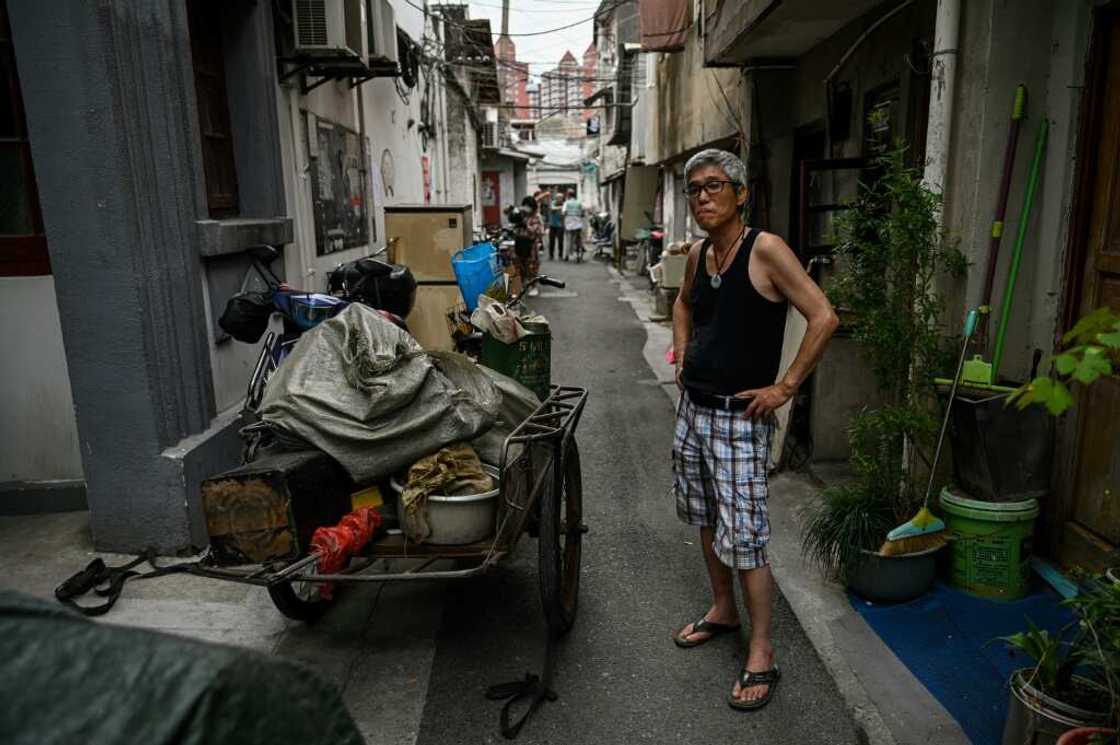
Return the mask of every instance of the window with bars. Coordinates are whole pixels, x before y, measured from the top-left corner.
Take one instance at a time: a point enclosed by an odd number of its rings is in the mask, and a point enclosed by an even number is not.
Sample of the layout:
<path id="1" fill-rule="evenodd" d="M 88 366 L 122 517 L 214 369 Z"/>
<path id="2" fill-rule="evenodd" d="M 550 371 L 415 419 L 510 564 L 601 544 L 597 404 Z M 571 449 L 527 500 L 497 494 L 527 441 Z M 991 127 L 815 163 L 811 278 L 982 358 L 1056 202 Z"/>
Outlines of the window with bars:
<path id="1" fill-rule="evenodd" d="M 13 44 L 5 0 L 0 0 L 0 276 L 23 276 L 46 275 L 51 273 L 46 239 L 43 227 Z"/>

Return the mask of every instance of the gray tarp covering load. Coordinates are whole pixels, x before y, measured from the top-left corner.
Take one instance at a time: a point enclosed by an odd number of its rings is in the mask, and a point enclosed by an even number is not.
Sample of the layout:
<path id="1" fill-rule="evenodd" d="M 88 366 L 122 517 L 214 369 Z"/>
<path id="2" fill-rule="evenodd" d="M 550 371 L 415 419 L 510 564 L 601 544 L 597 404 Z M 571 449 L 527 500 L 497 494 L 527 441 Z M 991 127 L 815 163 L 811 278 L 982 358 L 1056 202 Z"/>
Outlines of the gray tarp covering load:
<path id="1" fill-rule="evenodd" d="M 490 378 L 463 355 L 426 353 L 411 336 L 362 304 L 355 304 L 306 333 L 270 380 L 258 412 L 264 422 L 295 434 L 335 458 L 358 484 L 371 482 L 409 467 L 414 461 L 451 443 L 472 440 L 496 423 L 502 396 Z"/>
<path id="2" fill-rule="evenodd" d="M 499 466 L 501 462 L 502 450 L 505 440 L 513 430 L 532 414 L 540 405 L 540 401 L 534 392 L 511 378 L 486 367 L 479 367 L 494 383 L 500 392 L 501 403 L 497 419 L 492 427 L 471 443 L 483 463 Z M 510 454 L 511 459 L 517 455 L 516 451 Z"/>
<path id="3" fill-rule="evenodd" d="M 302 666 L 239 648 L 209 644 L 153 632 L 94 623 L 54 603 L 4 590 L 0 595 L 0 738 L 7 745 L 254 745 L 359 745 L 363 742 L 336 689 Z"/>

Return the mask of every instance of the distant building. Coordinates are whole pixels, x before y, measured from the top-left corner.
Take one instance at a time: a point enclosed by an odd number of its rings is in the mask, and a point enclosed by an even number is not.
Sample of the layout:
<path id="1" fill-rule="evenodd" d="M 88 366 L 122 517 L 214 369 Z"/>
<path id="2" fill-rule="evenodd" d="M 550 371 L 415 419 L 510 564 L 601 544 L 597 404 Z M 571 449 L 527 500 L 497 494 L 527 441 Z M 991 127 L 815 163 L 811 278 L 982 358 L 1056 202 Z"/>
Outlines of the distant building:
<path id="1" fill-rule="evenodd" d="M 569 118 L 580 118 L 583 108 L 581 65 L 570 51 L 566 51 L 556 68 L 541 75 L 541 117 L 558 116 Z"/>
<path id="2" fill-rule="evenodd" d="M 599 56 L 596 44 L 593 41 L 583 53 L 583 62 L 582 79 L 580 87 L 581 99 L 585 100 L 591 97 L 597 89 L 598 60 Z M 597 109 L 585 108 L 581 116 L 582 120 L 587 121 L 597 114 Z"/>
<path id="3" fill-rule="evenodd" d="M 519 107 L 510 110 L 511 116 L 517 118 L 529 117 L 529 101 L 527 88 L 529 79 L 529 64 L 517 62 L 515 42 L 503 32 L 495 45 L 499 86 L 502 92 L 502 102 Z"/>
<path id="4" fill-rule="evenodd" d="M 530 118 L 539 119 L 541 115 L 541 89 L 539 83 L 533 82 L 528 85 L 527 92 Z"/>

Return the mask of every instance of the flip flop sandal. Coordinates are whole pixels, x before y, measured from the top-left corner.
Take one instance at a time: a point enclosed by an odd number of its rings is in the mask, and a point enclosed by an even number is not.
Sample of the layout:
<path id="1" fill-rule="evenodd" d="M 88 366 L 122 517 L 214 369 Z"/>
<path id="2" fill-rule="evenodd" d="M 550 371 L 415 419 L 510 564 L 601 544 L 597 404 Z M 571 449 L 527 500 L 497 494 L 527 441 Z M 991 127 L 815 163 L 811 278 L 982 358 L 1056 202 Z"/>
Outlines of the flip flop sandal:
<path id="1" fill-rule="evenodd" d="M 680 638 L 683 628 L 674 634 L 674 641 L 679 648 L 691 648 L 699 646 L 722 634 L 734 632 L 740 629 L 741 624 L 723 624 L 709 621 L 702 617 L 698 621 L 694 622 L 692 631 L 689 636 L 699 633 L 709 634 L 701 639 L 688 640 Z"/>
<path id="2" fill-rule="evenodd" d="M 769 703 L 775 692 L 781 677 L 778 667 L 776 665 L 769 670 L 762 672 L 752 672 L 744 669 L 739 675 L 738 682 L 741 690 L 760 685 L 769 685 L 766 695 L 752 701 L 744 701 L 738 698 L 733 694 L 728 696 L 728 704 L 734 709 L 742 711 L 754 711 L 764 707 Z"/>

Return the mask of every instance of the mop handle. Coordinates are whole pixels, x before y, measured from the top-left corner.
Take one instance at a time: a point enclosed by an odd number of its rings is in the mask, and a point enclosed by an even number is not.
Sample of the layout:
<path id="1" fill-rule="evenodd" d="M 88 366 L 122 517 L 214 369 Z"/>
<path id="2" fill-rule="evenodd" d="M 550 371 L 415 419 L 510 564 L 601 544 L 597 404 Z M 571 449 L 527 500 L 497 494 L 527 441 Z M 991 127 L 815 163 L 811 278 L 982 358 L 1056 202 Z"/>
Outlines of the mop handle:
<path id="1" fill-rule="evenodd" d="M 997 382 L 1002 360 L 1005 338 L 1010 319 L 1015 288 L 1035 195 L 1048 137 L 1049 119 L 1043 118 L 1040 123 L 1036 143 L 1036 148 L 1029 175 L 1023 209 L 1019 219 L 1018 229 L 1002 303 L 1000 320 L 992 359 L 991 382 Z"/>
<path id="2" fill-rule="evenodd" d="M 930 473 L 924 501 L 924 506 L 928 507 L 936 472 L 949 422 L 953 404 L 967 354 L 969 341 L 976 328 L 978 315 L 976 310 L 972 309 L 967 313 L 963 331 L 963 340 L 961 353 L 954 378 L 952 383 L 944 417 L 940 431 L 934 456 L 930 469 Z"/>

